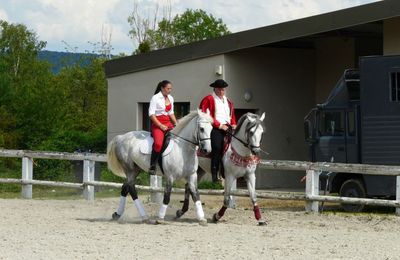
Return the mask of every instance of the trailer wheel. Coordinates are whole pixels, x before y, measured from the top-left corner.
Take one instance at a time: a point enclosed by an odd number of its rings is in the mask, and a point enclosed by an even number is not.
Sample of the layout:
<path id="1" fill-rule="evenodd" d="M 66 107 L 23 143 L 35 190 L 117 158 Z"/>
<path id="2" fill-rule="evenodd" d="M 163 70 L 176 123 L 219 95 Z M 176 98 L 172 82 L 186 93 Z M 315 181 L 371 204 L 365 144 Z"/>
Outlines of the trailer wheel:
<path id="1" fill-rule="evenodd" d="M 358 179 L 349 179 L 344 182 L 341 186 L 339 193 L 340 197 L 353 197 L 364 198 L 366 197 L 366 193 L 362 180 Z M 350 212 L 359 212 L 363 211 L 364 205 L 356 204 L 341 204 L 342 207 L 345 211 Z"/>

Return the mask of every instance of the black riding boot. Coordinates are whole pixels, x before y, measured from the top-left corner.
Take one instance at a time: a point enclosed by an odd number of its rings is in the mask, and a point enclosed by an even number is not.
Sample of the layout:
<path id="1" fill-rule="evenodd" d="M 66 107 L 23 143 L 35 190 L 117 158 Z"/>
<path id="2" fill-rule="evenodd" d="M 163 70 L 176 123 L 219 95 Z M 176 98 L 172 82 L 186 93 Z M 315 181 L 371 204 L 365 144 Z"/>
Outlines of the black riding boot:
<path id="1" fill-rule="evenodd" d="M 212 182 L 214 183 L 218 183 L 219 182 L 218 177 L 218 172 L 217 168 L 213 167 L 211 169 L 212 178 Z"/>
<path id="2" fill-rule="evenodd" d="M 153 150 L 151 155 L 150 166 L 148 173 L 151 175 L 155 175 L 156 173 L 156 166 L 160 153 Z"/>

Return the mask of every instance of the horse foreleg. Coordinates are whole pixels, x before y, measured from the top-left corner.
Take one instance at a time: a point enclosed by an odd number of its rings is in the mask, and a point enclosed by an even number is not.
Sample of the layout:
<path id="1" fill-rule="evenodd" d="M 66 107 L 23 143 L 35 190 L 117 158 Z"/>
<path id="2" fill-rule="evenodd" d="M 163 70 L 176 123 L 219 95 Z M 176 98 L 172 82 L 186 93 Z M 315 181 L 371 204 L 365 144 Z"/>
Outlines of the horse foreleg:
<path id="1" fill-rule="evenodd" d="M 189 207 L 189 200 L 190 192 L 189 185 L 190 184 L 186 183 L 185 188 L 184 200 L 182 208 L 183 209 L 177 210 L 176 214 L 176 218 L 180 218 L 182 216 L 188 211 Z"/>
<path id="2" fill-rule="evenodd" d="M 199 192 L 197 186 L 197 174 L 195 173 L 191 175 L 190 175 L 188 183 L 189 190 L 193 200 L 195 204 L 196 214 L 198 221 L 199 219 L 199 224 L 204 225 L 208 224 L 207 223 L 207 220 L 205 219 L 205 215 L 203 210 Z"/>
<path id="3" fill-rule="evenodd" d="M 261 212 L 258 205 L 257 204 L 257 199 L 255 189 L 255 173 L 252 173 L 248 175 L 246 179 L 247 183 L 247 185 L 251 201 L 253 205 L 253 210 L 256 221 L 257 220 L 259 225 L 265 225 L 268 223 L 264 220 L 262 220 Z"/>
<path id="4" fill-rule="evenodd" d="M 214 222 L 218 222 L 223 216 L 226 210 L 229 206 L 231 198 L 231 194 L 232 186 L 234 181 L 233 177 L 229 177 L 227 176 L 225 180 L 225 181 L 224 200 L 223 205 L 219 211 L 213 215 L 213 220 Z"/>
<path id="5" fill-rule="evenodd" d="M 157 223 L 160 224 L 164 223 L 164 220 L 170 199 L 172 187 L 173 182 L 171 179 L 167 179 L 166 186 L 164 190 L 164 193 L 163 202 L 161 206 L 159 211 Z"/>

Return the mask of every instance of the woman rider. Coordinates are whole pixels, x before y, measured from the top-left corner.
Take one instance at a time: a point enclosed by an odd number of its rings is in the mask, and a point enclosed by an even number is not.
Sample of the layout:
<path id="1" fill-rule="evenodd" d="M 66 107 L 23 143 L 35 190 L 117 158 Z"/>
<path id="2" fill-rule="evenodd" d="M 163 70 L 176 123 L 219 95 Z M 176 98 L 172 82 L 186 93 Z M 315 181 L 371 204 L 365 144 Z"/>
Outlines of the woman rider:
<path id="1" fill-rule="evenodd" d="M 149 107 L 149 116 L 152 123 L 151 126 L 151 132 L 154 140 L 150 163 L 149 174 L 154 176 L 156 169 L 156 164 L 160 155 L 164 139 L 165 133 L 173 128 L 177 121 L 174 114 L 174 109 L 173 105 L 174 99 L 170 94 L 172 90 L 172 84 L 169 80 L 164 80 L 159 82 L 152 98 L 151 99 Z"/>

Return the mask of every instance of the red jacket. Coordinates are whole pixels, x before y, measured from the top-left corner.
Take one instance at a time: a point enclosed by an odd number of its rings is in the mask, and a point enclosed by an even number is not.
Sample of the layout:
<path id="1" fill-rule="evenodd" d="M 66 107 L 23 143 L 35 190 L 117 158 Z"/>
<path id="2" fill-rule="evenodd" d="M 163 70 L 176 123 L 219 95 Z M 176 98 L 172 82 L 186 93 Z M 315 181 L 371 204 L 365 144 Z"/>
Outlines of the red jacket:
<path id="1" fill-rule="evenodd" d="M 220 126 L 220 122 L 216 120 L 215 115 L 215 102 L 214 98 L 211 94 L 205 97 L 204 97 L 200 104 L 200 108 L 202 111 L 202 112 L 206 113 L 207 109 L 209 109 L 210 113 L 214 120 L 213 125 L 215 128 L 219 128 Z M 230 114 L 231 120 L 230 124 L 232 125 L 236 125 L 236 120 L 234 112 L 234 108 L 233 104 L 231 100 L 227 99 L 230 110 Z"/>

